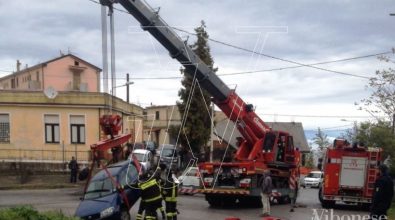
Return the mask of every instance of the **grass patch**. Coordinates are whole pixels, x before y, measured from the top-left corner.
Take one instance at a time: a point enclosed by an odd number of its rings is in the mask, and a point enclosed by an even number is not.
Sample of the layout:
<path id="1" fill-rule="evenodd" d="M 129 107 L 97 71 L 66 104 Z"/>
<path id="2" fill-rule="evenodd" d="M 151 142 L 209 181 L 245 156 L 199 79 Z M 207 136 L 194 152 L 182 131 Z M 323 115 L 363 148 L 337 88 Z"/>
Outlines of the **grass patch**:
<path id="1" fill-rule="evenodd" d="M 30 206 L 18 206 L 20 207 L 9 208 L 0 210 L 0 220 L 79 220 L 79 218 L 65 216 L 63 213 L 54 211 L 40 212 L 39 212 Z"/>
<path id="2" fill-rule="evenodd" d="M 395 220 L 395 200 L 393 200 L 392 204 L 390 210 L 389 208 L 387 215 L 388 213 L 388 219 L 391 220 Z"/>

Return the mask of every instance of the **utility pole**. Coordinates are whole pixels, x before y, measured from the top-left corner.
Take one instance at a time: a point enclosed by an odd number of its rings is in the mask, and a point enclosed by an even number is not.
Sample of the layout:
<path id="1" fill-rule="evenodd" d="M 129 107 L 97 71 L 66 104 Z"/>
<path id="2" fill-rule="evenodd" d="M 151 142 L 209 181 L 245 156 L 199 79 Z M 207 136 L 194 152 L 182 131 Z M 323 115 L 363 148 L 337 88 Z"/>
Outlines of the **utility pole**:
<path id="1" fill-rule="evenodd" d="M 108 63 L 107 40 L 107 22 L 106 15 L 107 11 L 106 10 L 106 6 L 102 5 L 101 8 L 101 15 L 102 35 L 102 55 L 103 75 L 103 92 L 105 93 L 109 93 L 108 88 Z"/>
<path id="2" fill-rule="evenodd" d="M 113 4 L 109 5 L 109 9 L 110 25 L 110 44 L 111 68 L 112 88 L 116 87 L 115 86 L 116 84 L 115 61 L 115 48 L 114 25 L 114 21 Z M 115 89 L 113 89 L 112 94 L 115 98 L 116 95 L 116 93 Z"/>
<path id="3" fill-rule="evenodd" d="M 129 101 L 129 73 L 127 73 L 126 76 L 126 97 L 127 103 L 131 103 Z"/>

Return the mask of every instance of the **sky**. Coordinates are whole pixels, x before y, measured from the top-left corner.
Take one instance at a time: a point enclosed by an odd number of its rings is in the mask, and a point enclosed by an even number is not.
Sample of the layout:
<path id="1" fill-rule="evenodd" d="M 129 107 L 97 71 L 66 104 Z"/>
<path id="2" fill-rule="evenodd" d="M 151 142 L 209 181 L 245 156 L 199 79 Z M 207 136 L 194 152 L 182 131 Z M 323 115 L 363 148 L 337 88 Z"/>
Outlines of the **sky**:
<path id="1" fill-rule="evenodd" d="M 292 62 L 308 64 L 357 57 L 391 51 L 395 34 L 395 16 L 389 16 L 395 9 L 394 1 L 347 1 L 325 0 L 327 1 L 226 0 L 213 1 L 207 0 L 146 0 L 170 26 L 191 32 L 204 20 L 210 38 L 252 51 L 282 59 L 275 59 L 209 41 L 211 52 L 219 75 L 233 73 L 275 69 L 278 70 L 225 76 L 219 76 L 230 88 L 234 89 L 245 102 L 253 104 L 258 114 L 264 121 L 301 122 L 306 130 L 314 130 L 318 127 L 330 130 L 342 130 L 352 126 L 355 121 L 375 120 L 369 113 L 359 110 L 355 103 L 368 96 L 371 91 L 365 87 L 369 83 L 365 77 L 372 77 L 376 71 L 390 67 L 373 56 L 365 58 L 319 65 L 317 67 L 325 69 L 364 77 L 356 77 L 303 66 L 298 68 L 279 70 L 277 69 L 296 65 Z M 16 70 L 16 59 L 31 66 L 69 52 L 102 68 L 100 5 L 88 0 L 44 0 L 36 1 L 18 0 L 10 1 L 0 0 L 0 78 Z M 116 95 L 122 99 L 126 97 L 125 83 L 126 73 L 130 73 L 133 83 L 130 89 L 131 102 L 144 106 L 155 105 L 173 105 L 178 99 L 178 91 L 181 87 L 180 79 L 151 79 L 165 77 L 180 77 L 180 64 L 171 58 L 162 46 L 146 32 L 142 31 L 138 22 L 131 15 L 115 10 L 116 86 Z M 195 40 L 194 36 L 189 36 L 184 32 L 176 32 L 191 45 Z M 115 8 L 124 9 L 118 3 Z"/>

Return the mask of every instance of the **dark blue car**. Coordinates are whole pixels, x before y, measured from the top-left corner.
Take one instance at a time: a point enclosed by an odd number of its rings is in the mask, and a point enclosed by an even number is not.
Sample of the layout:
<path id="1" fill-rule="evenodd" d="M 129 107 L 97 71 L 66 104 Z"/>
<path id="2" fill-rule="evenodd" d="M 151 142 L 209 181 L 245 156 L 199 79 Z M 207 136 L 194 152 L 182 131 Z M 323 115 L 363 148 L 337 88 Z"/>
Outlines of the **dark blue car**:
<path id="1" fill-rule="evenodd" d="M 113 178 L 113 181 L 104 169 L 99 171 L 90 181 L 83 198 L 76 211 L 75 215 L 83 219 L 89 220 L 100 219 L 113 219 L 130 220 L 130 215 L 127 206 L 122 198 L 121 194 L 117 188 L 117 184 L 113 182 L 116 181 L 123 187 L 130 206 L 133 206 L 140 197 L 141 191 L 137 188 L 130 185 L 136 184 L 138 179 L 138 171 L 135 164 L 128 160 L 107 166 L 107 169 Z"/>

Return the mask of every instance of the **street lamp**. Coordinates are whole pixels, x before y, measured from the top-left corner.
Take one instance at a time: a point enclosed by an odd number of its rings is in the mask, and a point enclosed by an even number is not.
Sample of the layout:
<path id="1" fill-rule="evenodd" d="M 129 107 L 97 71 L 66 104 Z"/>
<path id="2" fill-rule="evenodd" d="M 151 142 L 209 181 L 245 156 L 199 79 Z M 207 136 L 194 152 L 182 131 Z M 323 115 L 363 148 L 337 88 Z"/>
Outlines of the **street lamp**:
<path id="1" fill-rule="evenodd" d="M 127 83 L 113 87 L 113 88 L 117 88 L 130 85 L 134 84 L 134 82 L 127 82 Z"/>

